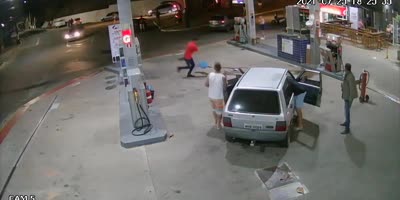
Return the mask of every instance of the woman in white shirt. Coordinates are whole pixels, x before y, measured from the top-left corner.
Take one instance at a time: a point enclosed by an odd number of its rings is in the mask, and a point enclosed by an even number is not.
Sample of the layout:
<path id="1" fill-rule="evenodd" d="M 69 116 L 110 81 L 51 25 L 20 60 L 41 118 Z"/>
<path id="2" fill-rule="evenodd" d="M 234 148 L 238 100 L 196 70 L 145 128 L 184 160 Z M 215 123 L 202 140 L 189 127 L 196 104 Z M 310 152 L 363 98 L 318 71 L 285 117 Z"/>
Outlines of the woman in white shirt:
<path id="1" fill-rule="evenodd" d="M 224 106 L 224 92 L 226 89 L 227 83 L 225 75 L 221 73 L 221 64 L 217 62 L 216 64 L 215 62 L 214 68 L 215 72 L 211 72 L 208 76 L 205 84 L 207 88 L 208 86 L 208 96 L 210 100 L 213 111 L 213 115 L 215 120 L 215 124 L 218 130 L 219 129 L 221 128 L 222 117 L 222 113 Z"/>

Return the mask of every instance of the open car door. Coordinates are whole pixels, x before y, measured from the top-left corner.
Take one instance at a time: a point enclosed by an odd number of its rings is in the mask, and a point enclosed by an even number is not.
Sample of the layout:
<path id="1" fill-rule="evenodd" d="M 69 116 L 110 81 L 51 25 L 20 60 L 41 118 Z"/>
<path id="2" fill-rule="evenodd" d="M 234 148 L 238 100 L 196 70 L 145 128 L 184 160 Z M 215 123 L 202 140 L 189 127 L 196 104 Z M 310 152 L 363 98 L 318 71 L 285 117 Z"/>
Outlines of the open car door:
<path id="1" fill-rule="evenodd" d="M 245 72 L 243 69 L 239 68 L 234 68 L 229 72 L 227 71 L 223 72 L 227 75 L 229 75 L 229 77 L 227 77 L 227 86 L 225 98 L 225 102 L 226 102 L 231 94 L 232 91 L 234 87 L 241 77 Z M 231 77 L 233 74 L 234 78 Z"/>
<path id="2" fill-rule="evenodd" d="M 305 97 L 304 102 L 312 105 L 320 107 L 322 94 L 322 76 L 320 72 L 321 71 L 305 69 L 299 73 L 296 77 L 291 73 L 295 80 L 299 82 L 305 88 L 307 92 Z"/>

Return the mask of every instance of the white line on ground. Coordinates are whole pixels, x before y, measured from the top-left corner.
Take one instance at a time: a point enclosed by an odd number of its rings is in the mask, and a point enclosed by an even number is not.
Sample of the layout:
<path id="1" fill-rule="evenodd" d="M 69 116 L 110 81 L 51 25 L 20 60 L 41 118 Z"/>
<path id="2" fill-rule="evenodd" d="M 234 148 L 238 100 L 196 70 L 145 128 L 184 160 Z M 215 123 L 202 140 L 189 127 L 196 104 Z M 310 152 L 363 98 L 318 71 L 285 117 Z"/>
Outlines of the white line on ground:
<path id="1" fill-rule="evenodd" d="M 55 103 L 51 106 L 50 110 L 54 110 L 59 108 L 58 107 L 60 106 L 60 103 Z"/>
<path id="2" fill-rule="evenodd" d="M 36 134 L 38 130 L 41 126 L 46 117 L 54 103 L 57 100 L 58 96 L 55 96 L 51 103 L 44 114 L 41 118 L 37 124 L 30 137 L 26 143 L 22 151 L 19 155 L 19 156 L 10 172 L 4 185 L 1 189 L 0 195 L 0 199 L 3 199 L 3 196 L 12 177 L 20 162 L 23 158 L 25 152 L 29 146 L 33 138 Z"/>
<path id="3" fill-rule="evenodd" d="M 153 177 L 151 173 L 151 170 L 149 161 L 145 146 L 140 148 L 146 160 L 145 159 L 144 163 L 147 169 L 145 172 L 146 175 L 150 182 L 150 185 L 146 185 L 148 186 L 146 188 L 149 193 L 149 195 L 148 199 L 151 200 L 157 200 L 156 194 L 156 190 L 154 186 L 154 182 Z"/>
<path id="4" fill-rule="evenodd" d="M 38 46 L 40 43 L 40 38 L 37 38 L 37 40 L 35 46 Z"/>
<path id="5" fill-rule="evenodd" d="M 395 96 L 396 95 L 392 95 L 385 92 L 381 90 L 376 89 L 368 87 L 367 87 L 368 89 L 373 91 L 384 96 L 386 98 L 398 104 L 400 104 L 400 98 Z"/>
<path id="6" fill-rule="evenodd" d="M 77 82 L 73 84 L 68 87 L 74 87 L 80 85 L 80 82 Z"/>

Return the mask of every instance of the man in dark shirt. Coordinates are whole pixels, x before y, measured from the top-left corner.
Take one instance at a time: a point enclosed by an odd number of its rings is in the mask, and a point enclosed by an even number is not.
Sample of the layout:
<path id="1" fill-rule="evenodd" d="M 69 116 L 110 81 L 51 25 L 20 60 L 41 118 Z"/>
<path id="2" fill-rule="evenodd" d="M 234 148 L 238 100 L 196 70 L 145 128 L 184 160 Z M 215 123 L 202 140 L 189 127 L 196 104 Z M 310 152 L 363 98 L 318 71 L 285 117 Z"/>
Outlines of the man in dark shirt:
<path id="1" fill-rule="evenodd" d="M 292 91 L 294 95 L 294 100 L 295 108 L 297 115 L 297 125 L 296 130 L 299 131 L 303 130 L 303 116 L 302 109 L 304 105 L 304 100 L 306 93 L 306 91 L 304 87 L 296 81 L 290 78 L 288 80 L 292 87 Z"/>

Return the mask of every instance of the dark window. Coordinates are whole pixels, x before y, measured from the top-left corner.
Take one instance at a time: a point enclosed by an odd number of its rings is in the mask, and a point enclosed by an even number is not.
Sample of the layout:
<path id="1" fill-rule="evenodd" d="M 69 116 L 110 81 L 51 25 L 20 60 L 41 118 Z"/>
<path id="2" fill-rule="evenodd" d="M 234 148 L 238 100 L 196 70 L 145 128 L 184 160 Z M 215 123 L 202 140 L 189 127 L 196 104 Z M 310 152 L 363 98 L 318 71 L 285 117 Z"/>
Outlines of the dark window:
<path id="1" fill-rule="evenodd" d="M 288 106 L 290 102 L 291 97 L 293 93 L 293 89 L 292 88 L 293 86 L 286 80 L 283 87 L 283 90 L 285 98 L 286 106 Z"/>
<path id="2" fill-rule="evenodd" d="M 224 16 L 213 16 L 212 15 L 211 20 L 224 20 Z"/>
<path id="3" fill-rule="evenodd" d="M 280 106 L 278 93 L 275 91 L 250 90 L 249 90 L 250 89 L 236 89 L 232 97 L 231 101 L 227 109 L 232 112 L 252 113 L 257 114 L 271 114 L 275 115 L 280 114 Z"/>

